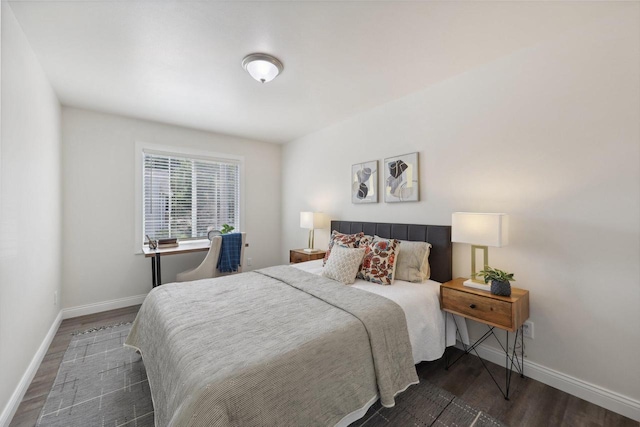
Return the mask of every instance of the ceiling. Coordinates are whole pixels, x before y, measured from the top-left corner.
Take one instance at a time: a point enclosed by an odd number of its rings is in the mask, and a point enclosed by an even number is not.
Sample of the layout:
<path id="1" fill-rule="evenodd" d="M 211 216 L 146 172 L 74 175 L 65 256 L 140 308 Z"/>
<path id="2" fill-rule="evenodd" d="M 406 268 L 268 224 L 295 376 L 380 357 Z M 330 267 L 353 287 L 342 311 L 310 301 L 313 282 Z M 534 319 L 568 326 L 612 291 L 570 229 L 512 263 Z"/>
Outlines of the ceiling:
<path id="1" fill-rule="evenodd" d="M 300 2 L 114 1 L 44 1 L 13 1 L 9 3 L 62 104 L 272 142 L 290 141 L 498 58 L 549 39 L 584 22 L 597 19 L 601 12 L 599 2 L 368 2 L 350 1 Z M 244 56 L 254 51 L 272 54 L 284 63 L 284 72 L 271 83 L 259 84 L 240 67 Z"/>

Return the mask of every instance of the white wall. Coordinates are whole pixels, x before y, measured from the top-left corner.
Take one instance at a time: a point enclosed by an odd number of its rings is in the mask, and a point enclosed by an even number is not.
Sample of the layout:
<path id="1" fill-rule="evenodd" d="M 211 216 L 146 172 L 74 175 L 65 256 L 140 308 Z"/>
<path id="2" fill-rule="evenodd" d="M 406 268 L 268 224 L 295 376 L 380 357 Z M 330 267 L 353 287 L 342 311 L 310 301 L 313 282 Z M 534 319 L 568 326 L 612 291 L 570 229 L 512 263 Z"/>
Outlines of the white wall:
<path id="1" fill-rule="evenodd" d="M 281 210 L 281 146 L 157 123 L 65 107 L 62 114 L 63 154 L 63 260 L 64 306 L 68 308 L 146 294 L 151 288 L 151 275 L 150 260 L 142 255 L 134 255 L 135 223 L 135 180 L 135 141 L 189 148 L 244 156 L 244 221 L 249 246 L 245 251 L 245 258 L 252 257 L 253 269 L 276 264 L 280 259 L 278 250 L 281 246 L 280 214 Z M 176 273 L 197 266 L 205 253 L 168 256 L 162 259 L 162 283 L 174 282 Z"/>
<path id="2" fill-rule="evenodd" d="M 298 227 L 299 211 L 316 210 L 327 212 L 333 219 L 450 225 L 453 211 L 506 212 L 511 215 L 510 246 L 489 249 L 490 265 L 516 273 L 515 285 L 531 291 L 531 318 L 535 323 L 535 340 L 527 342 L 528 360 L 640 401 L 640 370 L 636 355 L 640 352 L 640 226 L 640 168 L 639 3 L 611 3 L 610 13 L 593 23 L 576 23 L 575 31 L 515 53 L 286 145 L 283 151 L 283 246 L 280 260 L 287 260 L 288 249 L 304 245 L 306 232 Z M 416 151 L 420 152 L 420 203 L 355 205 L 350 202 L 350 170 L 351 164 Z M 470 275 L 470 246 L 454 244 L 454 276 Z M 318 247 L 327 243 L 328 229 L 316 236 Z"/>
<path id="3" fill-rule="evenodd" d="M 2 411 L 8 403 L 57 316 L 59 308 L 54 305 L 54 293 L 61 291 L 61 201 L 60 156 L 60 105 L 33 52 L 7 2 L 1 2 L 1 98 L 0 181 L 0 424 L 7 413 Z"/>

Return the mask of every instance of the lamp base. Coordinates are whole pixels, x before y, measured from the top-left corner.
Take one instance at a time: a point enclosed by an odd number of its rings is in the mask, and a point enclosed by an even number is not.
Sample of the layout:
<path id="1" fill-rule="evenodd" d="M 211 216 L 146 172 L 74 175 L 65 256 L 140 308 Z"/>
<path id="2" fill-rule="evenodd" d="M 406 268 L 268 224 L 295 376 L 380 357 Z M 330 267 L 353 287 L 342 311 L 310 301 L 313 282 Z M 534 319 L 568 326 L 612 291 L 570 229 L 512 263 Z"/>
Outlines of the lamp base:
<path id="1" fill-rule="evenodd" d="M 490 284 L 479 283 L 470 279 L 463 282 L 464 287 L 465 286 L 490 292 L 491 288 L 491 284 L 489 283 Z"/>
<path id="2" fill-rule="evenodd" d="M 306 248 L 302 250 L 305 252 L 310 253 L 320 252 L 318 251 L 320 250 L 316 249 Z"/>

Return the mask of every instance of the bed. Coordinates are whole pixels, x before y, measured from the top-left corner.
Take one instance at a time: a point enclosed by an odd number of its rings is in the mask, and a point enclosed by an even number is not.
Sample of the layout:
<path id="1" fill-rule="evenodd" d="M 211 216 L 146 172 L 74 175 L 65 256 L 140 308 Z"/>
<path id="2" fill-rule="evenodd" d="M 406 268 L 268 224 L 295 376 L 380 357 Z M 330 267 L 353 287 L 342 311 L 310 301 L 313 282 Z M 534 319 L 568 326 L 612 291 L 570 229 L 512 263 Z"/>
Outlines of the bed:
<path id="1" fill-rule="evenodd" d="M 316 274 L 322 270 L 321 261 L 296 266 L 279 266 L 222 278 L 164 285 L 153 290 L 145 300 L 125 344 L 140 350 L 145 363 L 155 410 L 156 426 L 346 425 L 360 418 L 378 398 L 384 406 L 393 407 L 396 395 L 419 381 L 413 363 L 440 358 L 445 348 L 444 317 L 438 306 L 438 282 L 451 280 L 451 253 L 450 226 L 438 226 L 332 221 L 332 228 L 343 233 L 364 233 L 397 239 L 426 241 L 432 244 L 430 259 L 432 281 L 425 283 L 395 283 L 391 287 L 362 283 L 346 286 Z"/>
<path id="2" fill-rule="evenodd" d="M 439 307 L 440 283 L 433 280 L 427 280 L 421 283 L 413 283 L 395 279 L 393 286 L 383 286 L 360 279 L 356 279 L 355 283 L 351 287 L 380 295 L 393 301 L 401 307 L 405 314 L 409 336 L 412 348 L 412 353 L 414 364 L 426 361 L 432 361 L 441 358 L 446 346 L 456 345 L 456 322 L 460 329 L 458 332 L 466 344 L 468 344 L 468 335 L 465 321 L 461 318 L 455 319 L 451 316 L 447 316 L 447 327 L 445 328 L 445 317 Z M 292 265 L 292 267 L 315 274 L 320 274 L 322 270 L 322 259 Z M 446 329 L 447 336 L 443 335 Z"/>

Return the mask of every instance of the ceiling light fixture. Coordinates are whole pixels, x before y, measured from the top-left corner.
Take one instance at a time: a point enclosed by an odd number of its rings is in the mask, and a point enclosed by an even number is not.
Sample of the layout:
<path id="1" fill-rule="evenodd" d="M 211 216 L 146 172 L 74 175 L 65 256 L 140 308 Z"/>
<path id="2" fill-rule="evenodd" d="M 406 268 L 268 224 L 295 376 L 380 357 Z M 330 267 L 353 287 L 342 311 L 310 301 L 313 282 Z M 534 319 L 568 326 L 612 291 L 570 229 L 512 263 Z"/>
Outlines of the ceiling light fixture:
<path id="1" fill-rule="evenodd" d="M 262 53 L 253 53 L 248 55 L 243 59 L 242 64 L 243 68 L 256 80 L 262 83 L 268 82 L 274 79 L 282 72 L 284 67 L 281 61 L 270 55 Z"/>

